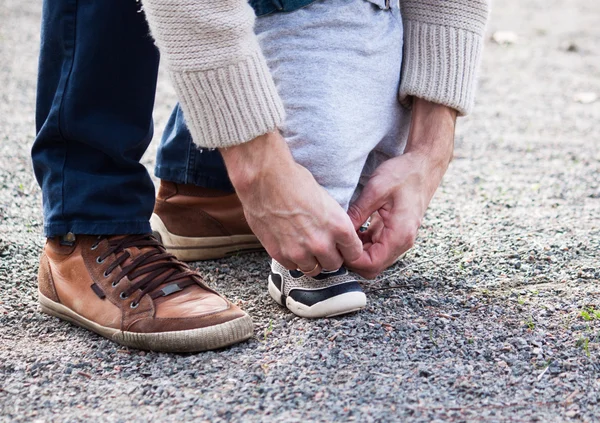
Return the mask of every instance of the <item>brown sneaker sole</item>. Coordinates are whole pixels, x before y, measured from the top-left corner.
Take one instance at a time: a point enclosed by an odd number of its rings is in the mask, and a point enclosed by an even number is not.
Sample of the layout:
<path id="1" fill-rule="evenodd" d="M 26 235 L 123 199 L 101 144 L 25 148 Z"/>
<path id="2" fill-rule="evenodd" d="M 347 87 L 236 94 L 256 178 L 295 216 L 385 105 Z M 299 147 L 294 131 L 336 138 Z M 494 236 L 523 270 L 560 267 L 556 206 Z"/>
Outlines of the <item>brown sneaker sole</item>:
<path id="1" fill-rule="evenodd" d="M 61 304 L 53 301 L 38 292 L 40 307 L 42 312 L 57 317 L 94 332 L 113 341 L 125 346 L 138 349 L 165 352 L 198 352 L 226 347 L 246 340 L 253 336 L 253 326 L 252 319 L 247 315 L 218 325 L 190 330 L 152 333 L 141 333 L 124 331 L 99 325 L 78 314 Z"/>
<path id="2" fill-rule="evenodd" d="M 186 237 L 170 233 L 158 215 L 152 214 L 150 221 L 153 233 L 163 244 L 168 251 L 182 261 L 195 261 L 215 259 L 227 257 L 239 253 L 247 253 L 265 250 L 258 239 L 255 235 L 237 235 L 217 237 Z"/>

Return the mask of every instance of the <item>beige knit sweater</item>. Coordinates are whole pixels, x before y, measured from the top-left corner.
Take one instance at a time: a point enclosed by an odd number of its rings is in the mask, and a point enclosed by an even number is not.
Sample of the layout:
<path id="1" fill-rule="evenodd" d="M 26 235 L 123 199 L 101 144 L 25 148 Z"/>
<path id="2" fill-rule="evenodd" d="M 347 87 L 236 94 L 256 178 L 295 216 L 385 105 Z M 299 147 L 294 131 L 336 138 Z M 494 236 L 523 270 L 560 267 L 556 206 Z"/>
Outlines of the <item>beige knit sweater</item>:
<path id="1" fill-rule="evenodd" d="M 196 143 L 202 147 L 219 148 L 240 144 L 275 129 L 284 120 L 284 110 L 253 30 L 255 15 L 247 0 L 144 0 L 144 9 L 153 35 L 166 63 L 186 118 L 186 122 Z M 404 59 L 399 96 L 403 104 L 408 105 L 412 95 L 455 108 L 462 114 L 468 113 L 473 105 L 475 88 L 483 44 L 483 36 L 488 14 L 488 0 L 400 0 L 404 27 Z"/>

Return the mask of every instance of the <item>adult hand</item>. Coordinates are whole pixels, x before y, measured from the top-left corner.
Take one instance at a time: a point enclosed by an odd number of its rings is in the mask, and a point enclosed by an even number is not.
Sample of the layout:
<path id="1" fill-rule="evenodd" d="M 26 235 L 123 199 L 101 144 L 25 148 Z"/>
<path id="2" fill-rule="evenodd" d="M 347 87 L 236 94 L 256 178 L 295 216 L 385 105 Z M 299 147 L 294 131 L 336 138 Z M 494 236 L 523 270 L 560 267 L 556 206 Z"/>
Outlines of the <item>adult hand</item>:
<path id="1" fill-rule="evenodd" d="M 386 161 L 379 166 L 370 178 L 357 200 L 350 206 L 348 213 L 356 229 L 372 215 L 372 223 L 368 230 L 360 235 L 363 243 L 364 254 L 354 261 L 345 261 L 348 267 L 367 278 L 374 278 L 393 263 L 398 257 L 413 246 L 424 214 L 451 160 L 453 149 L 456 112 L 451 108 L 419 99 L 414 99 L 411 126 L 407 146 L 403 155 Z"/>
<path id="2" fill-rule="evenodd" d="M 323 269 L 331 270 L 340 268 L 344 261 L 355 262 L 363 253 L 362 244 L 349 217 L 339 205 L 315 180 L 309 171 L 295 162 L 282 136 L 277 131 L 259 137 L 247 143 L 221 150 L 230 178 L 243 205 L 246 218 L 250 226 L 271 257 L 289 269 L 300 269 L 312 277 Z"/>

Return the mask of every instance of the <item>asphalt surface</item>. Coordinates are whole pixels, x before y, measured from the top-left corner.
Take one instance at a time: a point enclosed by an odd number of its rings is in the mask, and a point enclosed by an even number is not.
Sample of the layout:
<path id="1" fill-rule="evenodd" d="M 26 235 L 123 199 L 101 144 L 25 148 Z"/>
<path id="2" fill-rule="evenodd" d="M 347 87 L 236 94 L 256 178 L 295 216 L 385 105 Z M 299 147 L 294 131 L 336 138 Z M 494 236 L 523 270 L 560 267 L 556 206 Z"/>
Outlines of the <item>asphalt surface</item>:
<path id="1" fill-rule="evenodd" d="M 600 414 L 600 312 L 600 248 L 600 101 L 593 98 L 600 95 L 600 6 L 592 0 L 505 1 L 496 3 L 487 41 L 476 112 L 460 120 L 454 161 L 427 214 L 414 250 L 377 281 L 366 283 L 368 307 L 348 317 L 309 321 L 295 317 L 273 303 L 266 291 L 267 256 L 256 254 L 197 264 L 209 284 L 245 308 L 254 318 L 257 332 L 252 340 L 225 350 L 191 355 L 147 353 L 120 347 L 96 335 L 38 312 L 36 298 L 37 263 L 42 246 L 41 194 L 32 176 L 29 150 L 34 137 L 35 83 L 39 37 L 40 1 L 0 0 L 0 421 L 286 421 L 416 421 L 420 422 L 445 421 L 598 421 Z M 175 99 L 167 79 L 161 76 L 156 108 L 157 140 Z M 143 160 L 151 170 L 157 141 Z M 501 44 L 491 41 L 493 33 L 511 43 Z"/>

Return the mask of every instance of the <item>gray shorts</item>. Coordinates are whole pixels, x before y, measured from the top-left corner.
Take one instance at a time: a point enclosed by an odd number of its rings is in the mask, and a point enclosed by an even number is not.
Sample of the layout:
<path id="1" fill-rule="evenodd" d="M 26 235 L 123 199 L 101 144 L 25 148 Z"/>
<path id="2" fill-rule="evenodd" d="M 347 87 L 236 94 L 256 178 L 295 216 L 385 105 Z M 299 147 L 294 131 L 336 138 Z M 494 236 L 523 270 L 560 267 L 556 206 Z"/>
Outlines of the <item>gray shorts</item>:
<path id="1" fill-rule="evenodd" d="M 402 153 L 407 139 L 410 115 L 399 103 L 397 95 L 400 81 L 402 59 L 403 27 L 397 2 L 392 2 L 391 9 L 385 9 L 384 0 L 320 0 L 292 13 L 278 13 L 257 19 L 256 32 L 286 109 L 287 119 L 281 129 L 297 162 L 306 167 L 316 179 L 343 207 L 347 208 L 356 190 L 381 162 Z"/>

